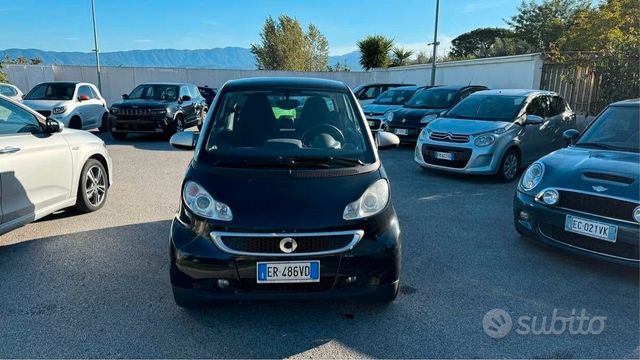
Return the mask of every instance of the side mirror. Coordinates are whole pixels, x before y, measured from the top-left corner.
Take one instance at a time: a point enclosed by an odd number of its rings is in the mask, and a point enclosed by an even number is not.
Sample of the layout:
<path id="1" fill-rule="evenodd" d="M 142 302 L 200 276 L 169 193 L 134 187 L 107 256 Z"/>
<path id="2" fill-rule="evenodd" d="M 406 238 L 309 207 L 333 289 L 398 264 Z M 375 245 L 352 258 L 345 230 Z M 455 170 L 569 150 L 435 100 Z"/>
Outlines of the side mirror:
<path id="1" fill-rule="evenodd" d="M 78 100 L 82 102 L 82 101 L 86 101 L 91 99 L 86 95 L 80 95 L 79 97 L 78 95 Z"/>
<path id="2" fill-rule="evenodd" d="M 564 132 L 562 136 L 566 143 L 566 145 L 570 145 L 574 144 L 578 137 L 580 133 L 578 130 L 574 129 L 569 129 L 565 131 Z"/>
<path id="3" fill-rule="evenodd" d="M 122 94 L 122 99 L 126 100 L 130 97 L 129 96 L 128 94 Z"/>
<path id="4" fill-rule="evenodd" d="M 190 101 L 191 99 L 191 97 L 187 95 L 185 95 L 181 97 L 181 101 L 185 102 L 186 101 Z"/>
<path id="5" fill-rule="evenodd" d="M 22 97 L 20 98 L 25 99 L 26 95 L 24 94 L 20 96 Z"/>
<path id="6" fill-rule="evenodd" d="M 377 145 L 378 150 L 384 150 L 396 148 L 400 145 L 400 141 L 399 137 L 394 134 L 387 132 L 382 131 L 378 131 L 376 139 Z"/>
<path id="7" fill-rule="evenodd" d="M 171 146 L 177 149 L 184 150 L 191 150 L 195 149 L 195 146 L 197 142 L 199 135 L 191 131 L 182 131 L 184 132 L 179 132 L 175 134 L 170 138 L 170 142 Z"/>
<path id="8" fill-rule="evenodd" d="M 526 114 L 525 125 L 533 125 L 542 124 L 544 121 L 545 120 L 541 117 L 536 115 L 528 114 L 527 116 Z"/>
<path id="9" fill-rule="evenodd" d="M 60 132 L 63 130 L 64 126 L 62 122 L 56 120 L 51 118 L 47 118 L 45 121 L 45 131 L 50 134 Z"/>

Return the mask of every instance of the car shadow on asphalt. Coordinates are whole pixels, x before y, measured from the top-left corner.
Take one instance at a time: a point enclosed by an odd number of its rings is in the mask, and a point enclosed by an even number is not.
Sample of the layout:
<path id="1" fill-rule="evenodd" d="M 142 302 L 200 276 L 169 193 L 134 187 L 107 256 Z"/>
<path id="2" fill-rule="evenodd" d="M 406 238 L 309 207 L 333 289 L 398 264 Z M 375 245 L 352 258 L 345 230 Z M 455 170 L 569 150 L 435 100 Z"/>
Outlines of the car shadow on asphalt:
<path id="1" fill-rule="evenodd" d="M 122 146 L 131 146 L 137 149 L 157 151 L 183 151 L 173 148 L 169 142 L 169 136 L 160 134 L 130 134 L 123 140 L 116 140 L 107 132 L 92 131 L 92 133 L 100 138 L 109 146 L 117 145 Z M 197 131 L 195 127 L 187 131 Z"/>

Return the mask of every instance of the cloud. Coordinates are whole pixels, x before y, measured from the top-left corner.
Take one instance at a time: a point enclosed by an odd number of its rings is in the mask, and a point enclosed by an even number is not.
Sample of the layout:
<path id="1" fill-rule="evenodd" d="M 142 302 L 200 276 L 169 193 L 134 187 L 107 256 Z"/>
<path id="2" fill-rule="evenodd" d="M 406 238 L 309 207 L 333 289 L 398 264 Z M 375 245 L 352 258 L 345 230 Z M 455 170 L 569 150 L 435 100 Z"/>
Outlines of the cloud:
<path id="1" fill-rule="evenodd" d="M 154 41 L 150 39 L 149 39 L 135 39 L 134 42 L 141 43 L 150 43 Z"/>

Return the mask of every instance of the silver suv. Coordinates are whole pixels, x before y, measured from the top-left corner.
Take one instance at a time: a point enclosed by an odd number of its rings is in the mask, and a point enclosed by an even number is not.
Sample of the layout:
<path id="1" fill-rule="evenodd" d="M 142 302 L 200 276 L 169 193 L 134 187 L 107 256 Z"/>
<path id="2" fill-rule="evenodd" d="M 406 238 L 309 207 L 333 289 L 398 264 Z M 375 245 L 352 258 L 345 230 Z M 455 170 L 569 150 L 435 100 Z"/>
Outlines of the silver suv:
<path id="1" fill-rule="evenodd" d="M 576 118 L 574 113 L 560 96 L 553 92 L 538 90 L 487 90 L 474 93 L 459 103 L 440 118 L 433 121 L 421 131 L 415 150 L 415 161 L 424 168 L 431 168 L 459 173 L 497 175 L 502 181 L 509 182 L 515 179 L 520 169 L 540 157 L 564 146 L 563 132 L 568 129 L 575 128 Z"/>

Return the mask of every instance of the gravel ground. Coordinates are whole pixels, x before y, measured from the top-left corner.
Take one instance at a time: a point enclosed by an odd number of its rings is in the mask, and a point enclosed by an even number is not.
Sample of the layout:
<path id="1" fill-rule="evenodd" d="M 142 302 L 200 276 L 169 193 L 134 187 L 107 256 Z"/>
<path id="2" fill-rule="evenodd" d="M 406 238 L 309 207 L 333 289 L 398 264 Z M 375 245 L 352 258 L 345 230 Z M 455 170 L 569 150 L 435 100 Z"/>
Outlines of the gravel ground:
<path id="1" fill-rule="evenodd" d="M 519 237 L 512 226 L 512 200 L 515 184 L 501 184 L 491 178 L 454 176 L 424 171 L 413 164 L 411 147 L 381 153 L 392 185 L 393 199 L 401 223 L 403 242 L 403 265 L 400 297 L 387 306 L 342 302 L 292 302 L 234 303 L 187 311 L 174 305 L 169 284 L 167 244 L 170 221 L 179 201 L 181 178 L 192 153 L 171 150 L 166 141 L 138 137 L 118 144 L 107 139 L 115 168 L 115 180 L 105 207 L 94 214 L 79 215 L 65 210 L 0 237 L 0 358 L 95 358 L 130 357 L 191 358 L 218 357 L 248 358 L 457 357 L 640 358 L 638 270 L 619 267 L 557 252 Z M 517 334 L 523 316 L 536 317 L 538 325 L 545 316 L 548 329 L 555 308 L 558 315 L 567 317 L 584 309 L 588 317 L 605 316 L 604 329 L 599 335 L 576 335 L 566 331 L 560 335 Z M 483 331 L 483 318 L 489 309 L 504 309 L 512 318 L 513 330 L 500 340 L 489 336 Z"/>

